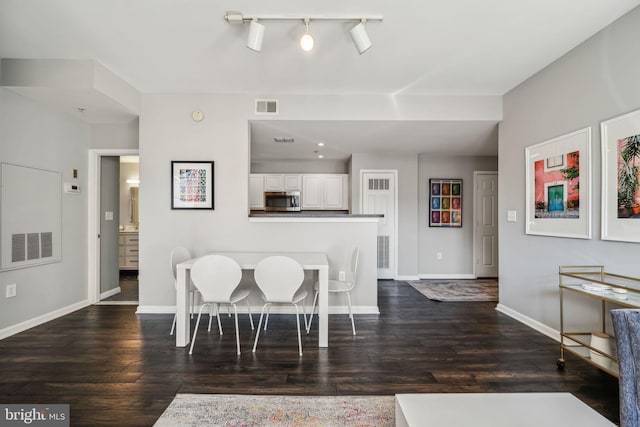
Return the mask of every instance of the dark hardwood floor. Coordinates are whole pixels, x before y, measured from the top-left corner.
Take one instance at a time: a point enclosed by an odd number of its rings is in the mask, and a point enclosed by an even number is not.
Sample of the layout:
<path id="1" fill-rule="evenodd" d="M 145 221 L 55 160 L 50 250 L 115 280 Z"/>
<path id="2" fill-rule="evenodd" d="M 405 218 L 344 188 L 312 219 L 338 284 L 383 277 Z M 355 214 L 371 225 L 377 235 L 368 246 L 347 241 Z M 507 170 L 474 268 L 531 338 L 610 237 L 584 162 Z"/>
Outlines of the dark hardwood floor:
<path id="1" fill-rule="evenodd" d="M 138 270 L 121 270 L 119 277 L 119 285 L 121 289 L 120 293 L 104 299 L 103 301 L 107 301 L 111 302 L 116 301 L 121 302 L 125 301 L 129 302 L 132 301 L 137 302 L 139 297 L 138 286 Z"/>
<path id="2" fill-rule="evenodd" d="M 618 380 L 569 354 L 564 370 L 557 370 L 559 343 L 496 311 L 494 302 L 459 303 L 430 301 L 404 282 L 380 281 L 379 286 L 380 315 L 356 315 L 357 336 L 353 337 L 347 315 L 330 316 L 329 349 L 317 349 L 317 321 L 304 342 L 304 356 L 298 357 L 294 316 L 272 315 L 267 333 L 261 336 L 256 354 L 251 352 L 253 335 L 246 315 L 240 315 L 242 356 L 236 357 L 232 318 L 222 315 L 225 336 L 206 332 L 206 325 L 201 325 L 193 356 L 188 356 L 188 349 L 176 348 L 169 332 L 173 315 L 135 315 L 135 306 L 93 306 L 0 341 L 0 403 L 70 403 L 72 425 L 148 426 L 153 424 L 177 393 L 339 395 L 362 394 L 489 392 L 570 392 L 614 422 L 618 423 Z"/>

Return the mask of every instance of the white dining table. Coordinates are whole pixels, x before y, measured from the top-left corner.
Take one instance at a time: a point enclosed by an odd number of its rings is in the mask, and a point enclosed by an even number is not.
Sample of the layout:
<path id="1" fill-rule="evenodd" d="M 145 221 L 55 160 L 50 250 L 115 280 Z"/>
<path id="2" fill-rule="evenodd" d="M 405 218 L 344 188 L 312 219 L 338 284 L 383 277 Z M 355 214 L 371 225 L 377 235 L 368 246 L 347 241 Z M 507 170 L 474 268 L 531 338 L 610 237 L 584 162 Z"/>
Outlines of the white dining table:
<path id="1" fill-rule="evenodd" d="M 259 261 L 269 256 L 278 255 L 288 256 L 299 262 L 304 270 L 317 271 L 318 275 L 319 292 L 318 311 L 319 330 L 318 339 L 319 347 L 328 347 L 328 260 L 325 253 L 287 252 L 213 252 L 209 254 L 224 255 L 236 260 L 243 270 L 254 270 Z M 185 347 L 189 344 L 191 335 L 189 318 L 190 314 L 189 295 L 190 272 L 192 265 L 201 257 L 197 257 L 177 264 L 176 268 L 177 274 L 176 299 L 176 327 L 175 334 L 177 347 Z"/>

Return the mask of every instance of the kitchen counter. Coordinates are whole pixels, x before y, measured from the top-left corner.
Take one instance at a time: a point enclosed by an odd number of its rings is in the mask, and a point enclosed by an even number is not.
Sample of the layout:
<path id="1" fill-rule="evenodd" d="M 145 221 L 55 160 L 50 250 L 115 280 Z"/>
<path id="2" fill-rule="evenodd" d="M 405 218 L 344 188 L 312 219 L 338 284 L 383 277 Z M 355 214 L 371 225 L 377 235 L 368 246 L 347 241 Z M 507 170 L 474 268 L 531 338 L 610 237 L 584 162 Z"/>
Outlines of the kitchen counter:
<path id="1" fill-rule="evenodd" d="M 380 214 L 350 214 L 345 211 L 311 211 L 289 212 L 275 212 L 253 211 L 249 214 L 249 222 L 376 222 L 384 216 Z"/>

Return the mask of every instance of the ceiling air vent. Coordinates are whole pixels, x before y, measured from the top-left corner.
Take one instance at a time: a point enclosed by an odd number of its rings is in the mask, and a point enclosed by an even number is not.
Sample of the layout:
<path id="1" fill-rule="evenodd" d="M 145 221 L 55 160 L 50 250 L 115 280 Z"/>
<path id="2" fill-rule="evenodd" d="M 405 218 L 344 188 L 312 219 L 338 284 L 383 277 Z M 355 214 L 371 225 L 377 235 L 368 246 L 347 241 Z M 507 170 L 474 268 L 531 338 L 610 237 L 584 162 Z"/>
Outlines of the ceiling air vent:
<path id="1" fill-rule="evenodd" d="M 274 142 L 278 143 L 291 144 L 295 142 L 295 141 L 293 137 L 274 137 Z"/>
<path id="2" fill-rule="evenodd" d="M 255 99 L 255 114 L 278 114 L 278 99 Z"/>

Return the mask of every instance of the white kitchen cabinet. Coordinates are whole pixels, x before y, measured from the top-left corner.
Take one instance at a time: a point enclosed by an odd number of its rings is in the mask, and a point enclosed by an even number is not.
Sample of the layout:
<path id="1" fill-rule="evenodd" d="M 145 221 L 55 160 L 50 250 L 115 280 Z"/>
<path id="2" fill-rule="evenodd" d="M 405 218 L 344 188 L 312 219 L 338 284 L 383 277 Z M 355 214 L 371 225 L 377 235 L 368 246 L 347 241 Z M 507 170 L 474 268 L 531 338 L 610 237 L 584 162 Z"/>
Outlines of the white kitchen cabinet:
<path id="1" fill-rule="evenodd" d="M 348 210 L 348 175 L 344 174 L 302 174 L 301 208 L 304 210 Z"/>
<path id="2" fill-rule="evenodd" d="M 302 183 L 302 176 L 299 174 L 289 175 L 291 174 L 287 174 L 283 176 L 283 182 L 284 191 L 301 191 Z"/>
<path id="3" fill-rule="evenodd" d="M 343 175 L 326 175 L 324 178 L 324 188 L 323 209 L 338 210 L 346 208 L 344 201 L 344 182 L 346 181 Z"/>
<path id="4" fill-rule="evenodd" d="M 249 206 L 251 210 L 260 210 L 264 209 L 264 175 L 260 174 L 251 174 L 249 180 Z"/>
<path id="5" fill-rule="evenodd" d="M 268 192 L 271 191 L 284 191 L 284 174 L 264 174 L 264 191 Z"/>
<path id="6" fill-rule="evenodd" d="M 318 210 L 323 209 L 323 200 L 324 182 L 323 175 L 302 175 L 301 208 L 303 210 Z"/>
<path id="7" fill-rule="evenodd" d="M 264 174 L 264 191 L 301 191 L 301 174 Z"/>

